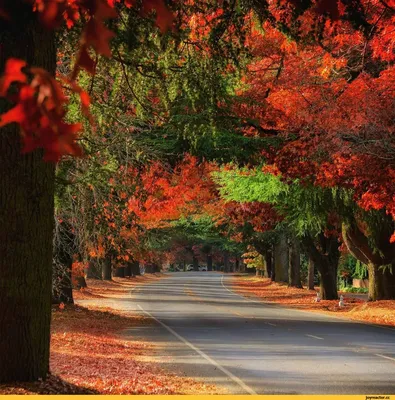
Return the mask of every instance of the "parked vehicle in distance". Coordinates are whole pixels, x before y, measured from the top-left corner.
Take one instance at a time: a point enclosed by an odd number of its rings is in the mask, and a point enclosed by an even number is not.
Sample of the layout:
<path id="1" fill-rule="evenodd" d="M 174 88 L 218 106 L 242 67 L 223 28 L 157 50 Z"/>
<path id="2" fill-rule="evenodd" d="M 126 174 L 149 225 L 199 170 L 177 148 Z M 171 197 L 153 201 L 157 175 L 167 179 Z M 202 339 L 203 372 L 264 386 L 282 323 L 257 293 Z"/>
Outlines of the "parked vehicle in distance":
<path id="1" fill-rule="evenodd" d="M 205 266 L 199 266 L 199 271 L 207 271 L 207 267 Z"/>
<path id="2" fill-rule="evenodd" d="M 188 265 L 186 270 L 189 271 L 193 271 L 194 269 L 193 265 Z"/>

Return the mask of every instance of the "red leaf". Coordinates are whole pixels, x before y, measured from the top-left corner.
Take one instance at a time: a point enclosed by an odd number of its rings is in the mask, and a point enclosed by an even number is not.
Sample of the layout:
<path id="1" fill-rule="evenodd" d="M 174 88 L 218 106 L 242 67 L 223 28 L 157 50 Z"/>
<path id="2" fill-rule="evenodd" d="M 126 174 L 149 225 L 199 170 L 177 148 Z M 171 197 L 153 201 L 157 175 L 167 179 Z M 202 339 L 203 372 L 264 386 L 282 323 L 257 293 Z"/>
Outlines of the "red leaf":
<path id="1" fill-rule="evenodd" d="M 11 123 L 15 122 L 20 124 L 24 121 L 26 117 L 24 108 L 23 108 L 22 104 L 18 104 L 13 108 L 0 116 L 0 127 L 2 127 L 10 123 Z"/>
<path id="2" fill-rule="evenodd" d="M 22 72 L 22 68 L 26 66 L 26 62 L 19 59 L 11 58 L 7 60 L 4 74 L 0 82 L 0 95 L 5 96 L 11 83 L 14 82 L 21 82 L 26 83 L 27 79 L 26 75 Z"/>
<path id="3" fill-rule="evenodd" d="M 101 21 L 95 19 L 91 19 L 88 23 L 86 27 L 85 34 L 85 40 L 87 47 L 92 46 L 98 54 L 101 54 L 107 57 L 111 57 L 111 51 L 109 42 L 111 38 L 115 36 L 114 32 L 110 31 Z"/>
<path id="4" fill-rule="evenodd" d="M 142 14 L 145 16 L 149 15 L 152 11 L 156 10 L 156 24 L 162 32 L 167 31 L 171 27 L 173 23 L 174 17 L 173 13 L 167 8 L 163 0 L 144 0 L 142 8 Z"/>
<path id="5" fill-rule="evenodd" d="M 88 72 L 93 75 L 95 72 L 95 67 L 96 65 L 94 61 L 92 60 L 87 51 L 86 46 L 83 46 L 80 52 L 78 63 L 80 67 L 84 69 Z"/>

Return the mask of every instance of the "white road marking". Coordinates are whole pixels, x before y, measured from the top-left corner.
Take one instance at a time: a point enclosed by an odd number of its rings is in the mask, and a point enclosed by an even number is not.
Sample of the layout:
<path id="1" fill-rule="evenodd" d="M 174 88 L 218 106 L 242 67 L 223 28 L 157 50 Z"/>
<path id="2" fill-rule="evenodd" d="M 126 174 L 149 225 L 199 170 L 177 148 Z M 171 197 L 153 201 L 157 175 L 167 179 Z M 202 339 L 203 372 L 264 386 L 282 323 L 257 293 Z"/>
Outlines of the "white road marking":
<path id="1" fill-rule="evenodd" d="M 317 339 L 322 340 L 323 340 L 325 339 L 314 335 L 306 334 L 306 336 Z"/>
<path id="2" fill-rule="evenodd" d="M 278 326 L 276 324 L 270 323 L 269 322 L 266 324 L 273 326 Z"/>
<path id="3" fill-rule="evenodd" d="M 145 310 L 138 304 L 139 309 L 143 312 L 149 316 L 161 325 L 181 341 L 189 347 L 198 353 L 198 354 L 220 370 L 241 387 L 248 393 L 252 395 L 256 395 L 257 393 L 243 382 L 242 380 L 234 375 L 229 371 L 225 368 L 220 365 L 214 360 L 212 359 L 202 351 L 184 338 L 164 323 Z"/>
<path id="4" fill-rule="evenodd" d="M 379 354 L 375 354 L 376 356 L 387 359 L 393 361 L 395 361 L 395 358 L 390 357 Z"/>

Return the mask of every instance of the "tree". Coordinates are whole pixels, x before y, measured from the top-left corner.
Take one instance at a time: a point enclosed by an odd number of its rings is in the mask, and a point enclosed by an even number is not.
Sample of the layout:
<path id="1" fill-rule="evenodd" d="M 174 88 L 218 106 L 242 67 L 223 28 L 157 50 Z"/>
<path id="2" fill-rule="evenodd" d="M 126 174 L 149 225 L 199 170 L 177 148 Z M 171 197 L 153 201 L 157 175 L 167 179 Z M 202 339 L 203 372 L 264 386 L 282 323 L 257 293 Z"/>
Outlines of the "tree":
<path id="1" fill-rule="evenodd" d="M 49 349 L 52 267 L 52 243 L 54 224 L 54 164 L 43 161 L 43 150 L 37 150 L 23 154 L 19 130 L 15 123 L 1 128 L 0 135 L 0 170 L 1 178 L 0 201 L 0 317 L 0 353 L 7 356 L 0 364 L 0 382 L 27 381 L 46 377 L 49 367 Z M 5 68 L 12 69 L 13 73 L 18 74 L 18 63 L 9 60 L 10 57 L 26 60 L 28 64 L 44 68 L 51 74 L 55 73 L 56 61 L 55 38 L 54 33 L 44 29 L 28 3 L 18 2 L 7 2 L 7 11 L 10 17 L 9 21 L 1 20 L 1 27 L 0 31 L 2 47 L 0 59 L 0 67 L 3 72 Z M 2 100 L 1 112 L 9 109 L 9 105 Z M 3 79 L 2 90 L 6 90 Z"/>
<path id="2" fill-rule="evenodd" d="M 49 355 L 52 261 L 52 243 L 54 223 L 54 199 L 55 165 L 44 161 L 42 156 L 57 161 L 62 154 L 81 154 L 75 141 L 79 124 L 69 124 L 64 121 L 66 99 L 59 84 L 54 80 L 56 61 L 55 35 L 52 29 L 63 12 L 71 22 L 78 14 L 71 4 L 52 3 L 40 2 L 34 13 L 32 3 L 7 1 L 2 3 L 2 15 L 0 32 L 2 47 L 0 66 L 4 73 L 1 81 L 2 111 L 0 143 L 0 160 L 2 188 L 0 192 L 0 260 L 0 321 L 0 352 L 7 355 L 7 362 L 0 362 L 0 382 L 19 381 L 28 381 L 46 377 L 49 369 Z M 87 4 L 81 3 L 81 12 L 86 14 L 88 21 L 83 32 L 83 41 L 71 79 L 67 81 L 73 90 L 80 93 L 84 108 L 89 104 L 88 96 L 73 82 L 81 66 L 93 73 L 93 64 L 87 51 L 90 46 L 94 47 L 97 53 L 109 55 L 108 41 L 111 36 L 102 22 L 112 14 L 107 3 L 97 0 L 93 6 L 84 8 Z M 20 123 L 23 135 L 14 122 Z M 27 64 L 30 69 L 21 71 Z"/>

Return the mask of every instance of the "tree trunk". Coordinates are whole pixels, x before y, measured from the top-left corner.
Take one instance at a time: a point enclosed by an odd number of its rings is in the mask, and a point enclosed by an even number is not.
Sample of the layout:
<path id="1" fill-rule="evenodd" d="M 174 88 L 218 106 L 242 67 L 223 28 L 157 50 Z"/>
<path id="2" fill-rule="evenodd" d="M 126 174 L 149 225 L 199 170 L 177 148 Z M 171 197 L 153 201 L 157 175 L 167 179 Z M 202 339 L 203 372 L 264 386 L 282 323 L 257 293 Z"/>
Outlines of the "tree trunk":
<path id="1" fill-rule="evenodd" d="M 228 251 L 224 251 L 223 254 L 224 270 L 225 273 L 229 272 L 229 255 Z"/>
<path id="2" fill-rule="evenodd" d="M 71 262 L 68 264 L 58 264 L 53 266 L 54 275 L 53 280 L 53 293 L 52 304 L 58 304 L 62 303 L 67 304 L 74 304 L 72 286 L 72 264 Z"/>
<path id="3" fill-rule="evenodd" d="M 236 272 L 240 272 L 240 260 L 236 255 L 235 264 L 235 270 Z"/>
<path id="4" fill-rule="evenodd" d="M 132 276 L 137 276 L 141 275 L 140 270 L 140 268 L 139 261 L 133 261 L 131 264 L 131 270 Z"/>
<path id="5" fill-rule="evenodd" d="M 274 253 L 275 251 L 275 262 L 274 266 L 275 270 L 275 282 L 288 282 L 288 276 L 289 256 L 289 252 L 286 235 L 281 234 L 279 241 L 275 246 Z"/>
<path id="6" fill-rule="evenodd" d="M 100 264 L 100 260 L 98 259 L 91 259 L 89 262 L 88 267 L 86 271 L 86 278 L 91 279 L 101 279 L 102 271 L 102 267 Z"/>
<path id="7" fill-rule="evenodd" d="M 308 235 L 304 237 L 303 242 L 305 249 L 318 271 L 320 276 L 320 295 L 323 300 L 333 300 L 338 299 L 337 286 L 337 270 L 340 254 L 338 248 L 339 244 L 336 237 L 331 237 L 327 238 L 322 232 L 314 239 Z M 319 242 L 320 246 L 318 248 L 315 241 Z"/>
<path id="8" fill-rule="evenodd" d="M 377 237 L 379 243 L 380 251 L 374 251 L 367 237 L 361 232 L 356 224 L 352 225 L 343 224 L 342 231 L 343 238 L 351 254 L 360 261 L 368 266 L 369 278 L 369 293 L 368 297 L 369 301 L 384 300 L 390 300 L 395 299 L 395 276 L 394 255 L 395 251 L 394 244 L 390 242 L 390 236 L 394 230 L 392 229 L 386 232 L 384 228 L 382 233 Z M 379 268 L 390 264 L 394 267 L 392 273 L 388 268 Z"/>
<path id="9" fill-rule="evenodd" d="M 75 279 L 76 284 L 76 288 L 79 289 L 88 287 L 84 276 L 77 276 Z"/>
<path id="10" fill-rule="evenodd" d="M 310 258 L 309 257 L 308 272 L 308 289 L 310 290 L 314 290 L 314 261 Z"/>
<path id="11" fill-rule="evenodd" d="M 270 278 L 272 275 L 273 266 L 272 259 L 272 252 L 271 250 L 267 250 L 264 255 L 265 265 L 266 273 L 268 278 Z"/>
<path id="12" fill-rule="evenodd" d="M 198 271 L 199 269 L 198 260 L 194 255 L 193 258 L 193 267 L 194 271 Z"/>
<path id="13" fill-rule="evenodd" d="M 289 272 L 289 286 L 295 287 L 302 288 L 301 278 L 300 273 L 300 249 L 298 241 L 295 238 L 292 242 L 290 249 Z"/>
<path id="14" fill-rule="evenodd" d="M 117 267 L 116 269 L 115 267 L 114 273 L 114 277 L 124 278 L 125 276 L 125 268 L 123 267 Z"/>
<path id="15" fill-rule="evenodd" d="M 56 225 L 54 241 L 54 251 L 52 269 L 53 276 L 52 279 L 52 302 L 55 304 L 65 303 L 66 304 L 73 304 L 72 279 L 72 271 L 73 255 L 76 251 L 75 246 L 75 236 L 71 225 L 64 220 Z"/>
<path id="16" fill-rule="evenodd" d="M 125 277 L 129 277 L 132 276 L 132 268 L 131 263 L 128 262 L 124 268 L 124 273 Z"/>
<path id="17" fill-rule="evenodd" d="M 368 264 L 369 280 L 369 294 L 368 299 L 369 301 L 386 300 L 395 300 L 395 266 L 392 266 L 392 274 L 388 267 L 384 268 L 380 267 L 380 266 L 370 263 Z"/>
<path id="18" fill-rule="evenodd" d="M 318 269 L 320 276 L 320 295 L 323 300 L 333 300 L 338 299 L 337 286 L 337 265 L 330 264 L 327 259 L 322 259 L 321 263 Z"/>
<path id="19" fill-rule="evenodd" d="M 102 279 L 105 280 L 112 280 L 112 262 L 110 257 L 106 257 L 102 265 Z"/>
<path id="20" fill-rule="evenodd" d="M 213 269 L 212 255 L 211 254 L 207 254 L 207 269 L 208 271 L 212 271 Z"/>
<path id="21" fill-rule="evenodd" d="M 54 176 L 55 164 L 43 162 L 43 152 L 39 150 L 26 154 L 22 154 L 19 127 L 14 124 L 0 128 L 0 319 L 0 382 L 23 381 L 32 381 L 42 377 L 44 380 L 49 370 L 49 351 L 51 306 L 52 262 L 54 215 Z M 56 65 L 56 51 L 53 33 L 44 30 L 38 22 L 30 4 L 19 1 L 7 1 L 0 7 L 9 15 L 9 20 L 1 18 L 0 37 L 1 48 L 0 57 L 0 69 L 3 74 L 6 59 L 13 57 L 24 59 L 30 65 L 47 69 L 50 73 L 54 74 Z M 0 104 L 0 114 L 11 108 L 2 100 Z"/>

